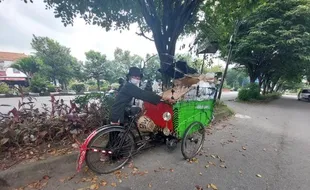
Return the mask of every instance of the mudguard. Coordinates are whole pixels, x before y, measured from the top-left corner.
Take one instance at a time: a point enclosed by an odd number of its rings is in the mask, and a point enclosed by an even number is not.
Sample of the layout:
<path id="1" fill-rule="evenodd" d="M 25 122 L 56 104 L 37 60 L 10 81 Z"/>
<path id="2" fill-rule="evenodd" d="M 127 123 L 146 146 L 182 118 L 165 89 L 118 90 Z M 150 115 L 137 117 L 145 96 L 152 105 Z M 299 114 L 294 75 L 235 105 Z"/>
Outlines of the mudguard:
<path id="1" fill-rule="evenodd" d="M 92 139 L 95 136 L 99 133 L 112 127 L 119 128 L 123 128 L 123 126 L 107 125 L 103 126 L 102 126 L 92 132 L 80 146 L 79 151 L 79 153 L 77 161 L 77 166 L 76 168 L 79 173 L 81 169 L 85 160 L 87 149 L 88 151 L 88 145 L 89 143 Z"/>

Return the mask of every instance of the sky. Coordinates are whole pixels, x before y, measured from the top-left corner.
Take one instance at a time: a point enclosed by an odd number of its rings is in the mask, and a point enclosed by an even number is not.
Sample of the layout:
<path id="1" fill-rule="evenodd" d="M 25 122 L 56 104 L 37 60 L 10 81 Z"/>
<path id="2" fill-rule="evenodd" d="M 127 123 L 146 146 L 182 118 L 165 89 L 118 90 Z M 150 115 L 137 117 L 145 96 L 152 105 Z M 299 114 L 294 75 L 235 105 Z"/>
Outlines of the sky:
<path id="1" fill-rule="evenodd" d="M 55 18 L 52 10 L 46 10 L 43 2 L 37 0 L 32 3 L 25 3 L 19 0 L 6 0 L 0 4 L 0 51 L 19 52 L 29 54 L 34 52 L 30 44 L 33 33 L 37 36 L 46 36 L 55 40 L 61 44 L 71 49 L 72 55 L 76 57 L 80 60 L 85 60 L 85 52 L 92 49 L 92 50 L 99 51 L 107 55 L 108 58 L 113 59 L 114 50 L 118 47 L 125 50 L 129 50 L 133 53 L 144 57 L 147 53 L 151 54 L 156 53 L 155 43 L 135 34 L 138 30 L 136 25 L 132 25 L 130 31 L 111 31 L 107 32 L 102 28 L 98 26 L 86 25 L 83 19 L 76 18 L 73 26 L 64 27 L 60 18 Z M 179 48 L 181 43 L 188 43 L 192 42 L 192 38 L 187 38 L 177 44 Z"/>
<path id="2" fill-rule="evenodd" d="M 64 27 L 60 18 L 55 18 L 54 15 L 53 10 L 46 10 L 45 5 L 41 0 L 37 0 L 32 3 L 25 3 L 19 0 L 6 0 L 0 3 L 0 51 L 13 52 L 29 54 L 34 53 L 34 51 L 30 45 L 33 34 L 37 36 L 45 36 L 53 39 L 57 41 L 61 44 L 71 49 L 71 54 L 79 60 L 85 61 L 85 52 L 92 50 L 98 51 L 108 56 L 108 59 L 113 59 L 114 50 L 118 47 L 124 50 L 128 50 L 135 54 L 145 57 L 146 53 L 153 54 L 157 53 L 154 42 L 148 40 L 136 34 L 138 32 L 137 25 L 132 25 L 129 31 L 111 31 L 107 32 L 102 28 L 98 26 L 86 25 L 83 19 L 76 18 L 73 26 Z M 193 42 L 193 37 L 188 37 L 178 41 L 177 46 L 177 53 L 187 53 L 189 44 Z M 214 59 L 214 63 L 224 66 L 225 62 L 219 59 Z M 179 48 L 185 43 L 187 48 L 180 51 Z"/>

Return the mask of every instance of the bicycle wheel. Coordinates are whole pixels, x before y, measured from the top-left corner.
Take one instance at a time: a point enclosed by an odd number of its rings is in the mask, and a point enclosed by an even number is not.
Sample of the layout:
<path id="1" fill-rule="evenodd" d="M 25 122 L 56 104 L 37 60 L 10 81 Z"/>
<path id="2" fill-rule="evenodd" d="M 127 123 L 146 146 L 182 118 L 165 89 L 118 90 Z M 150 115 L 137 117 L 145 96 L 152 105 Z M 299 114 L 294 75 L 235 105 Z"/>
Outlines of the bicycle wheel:
<path id="1" fill-rule="evenodd" d="M 133 151 L 134 151 L 135 145 L 134 139 L 131 133 L 126 131 L 124 128 L 118 128 L 112 127 L 97 134 L 89 143 L 87 153 L 86 151 L 86 156 L 85 160 L 88 167 L 93 171 L 99 174 L 105 174 L 110 173 L 119 169 L 123 167 L 127 163 L 131 156 Z"/>
<path id="2" fill-rule="evenodd" d="M 189 159 L 193 158 L 198 154 L 201 149 L 202 148 L 205 137 L 205 129 L 202 123 L 198 122 L 193 122 L 186 130 L 183 137 L 182 142 L 181 151 L 185 159 Z"/>

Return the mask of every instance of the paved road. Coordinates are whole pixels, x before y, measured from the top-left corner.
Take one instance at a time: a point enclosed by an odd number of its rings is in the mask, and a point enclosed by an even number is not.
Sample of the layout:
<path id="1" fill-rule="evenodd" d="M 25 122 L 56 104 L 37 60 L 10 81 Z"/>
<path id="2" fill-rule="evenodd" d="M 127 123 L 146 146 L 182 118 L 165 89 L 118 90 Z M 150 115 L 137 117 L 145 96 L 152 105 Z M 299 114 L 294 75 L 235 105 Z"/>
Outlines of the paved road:
<path id="1" fill-rule="evenodd" d="M 266 104 L 244 104 L 230 101 L 226 103 L 237 112 L 236 117 L 216 125 L 209 131 L 213 134 L 207 135 L 202 154 L 197 157 L 197 162 L 190 163 L 182 159 L 180 148 L 171 153 L 165 151 L 164 147 L 158 147 L 144 152 L 134 158 L 134 165 L 141 171 L 145 172 L 143 176 L 131 174 L 134 170 L 127 167 L 121 171 L 123 175 L 128 173 L 128 178 L 117 179 L 114 174 L 101 176 L 93 178 L 93 182 L 80 182 L 83 177 L 86 181 L 93 176 L 85 172 L 79 173 L 71 180 L 64 182 L 58 181 L 74 174 L 75 164 L 60 166 L 61 170 L 57 173 L 49 173 L 50 179 L 45 189 L 54 190 L 69 190 L 82 188 L 86 189 L 96 182 L 103 180 L 109 183 L 100 189 L 131 189 L 138 190 L 153 189 L 157 190 L 164 189 L 194 190 L 196 185 L 205 188 L 211 183 L 217 186 L 218 190 L 308 190 L 310 186 L 310 132 L 309 123 L 310 103 L 297 101 L 295 97 L 283 97 L 282 99 Z M 113 188 L 114 181 L 118 187 Z M 223 162 L 215 156 L 220 156 Z"/>

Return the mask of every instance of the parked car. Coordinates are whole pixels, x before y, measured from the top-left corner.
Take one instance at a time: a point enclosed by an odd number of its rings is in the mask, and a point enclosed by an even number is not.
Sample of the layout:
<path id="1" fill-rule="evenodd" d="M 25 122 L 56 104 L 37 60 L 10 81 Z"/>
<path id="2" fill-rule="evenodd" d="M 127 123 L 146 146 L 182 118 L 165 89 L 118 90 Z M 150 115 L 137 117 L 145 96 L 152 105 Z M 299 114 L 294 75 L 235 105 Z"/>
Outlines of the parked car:
<path id="1" fill-rule="evenodd" d="M 306 100 L 310 101 L 310 89 L 302 89 L 298 94 L 298 98 L 299 102 L 301 100 Z"/>

